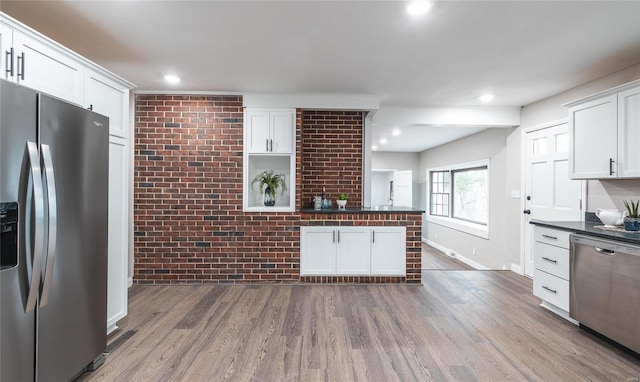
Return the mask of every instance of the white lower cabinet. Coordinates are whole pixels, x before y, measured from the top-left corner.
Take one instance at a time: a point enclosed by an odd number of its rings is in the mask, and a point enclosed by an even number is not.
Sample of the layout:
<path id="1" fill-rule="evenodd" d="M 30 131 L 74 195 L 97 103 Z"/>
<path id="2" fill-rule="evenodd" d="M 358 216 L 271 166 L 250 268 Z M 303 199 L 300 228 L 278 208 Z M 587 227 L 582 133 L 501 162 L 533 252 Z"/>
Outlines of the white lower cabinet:
<path id="1" fill-rule="evenodd" d="M 371 234 L 370 229 L 366 227 L 336 227 L 337 234 L 336 247 L 336 274 L 341 275 L 370 275 L 370 252 L 371 242 L 370 238 Z"/>
<path id="2" fill-rule="evenodd" d="M 570 278 L 569 267 L 570 256 L 569 253 L 569 232 L 540 226 L 534 227 L 534 246 L 533 250 L 534 260 L 534 277 L 533 294 L 543 300 L 543 306 L 568 319 L 570 306 L 569 295 L 569 282 Z"/>
<path id="3" fill-rule="evenodd" d="M 336 233 L 334 227 L 301 227 L 301 274 L 306 275 L 331 275 L 336 273 Z"/>
<path id="4" fill-rule="evenodd" d="M 301 276 L 314 275 L 343 275 L 366 276 L 373 275 L 396 276 L 404 276 L 406 272 L 406 227 L 364 227 L 315 226 L 311 227 L 301 227 Z"/>
<path id="5" fill-rule="evenodd" d="M 391 275 L 396 276 L 400 275 L 404 276 L 406 272 L 406 227 L 374 227 L 372 231 L 371 258 L 371 273 L 375 275 Z"/>

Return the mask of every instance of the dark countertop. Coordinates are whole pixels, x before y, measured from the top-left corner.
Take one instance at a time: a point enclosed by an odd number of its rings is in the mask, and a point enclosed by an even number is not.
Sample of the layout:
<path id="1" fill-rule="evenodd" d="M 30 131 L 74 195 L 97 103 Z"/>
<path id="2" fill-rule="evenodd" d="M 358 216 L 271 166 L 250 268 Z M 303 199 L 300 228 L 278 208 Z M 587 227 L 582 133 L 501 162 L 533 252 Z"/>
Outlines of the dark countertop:
<path id="1" fill-rule="evenodd" d="M 303 208 L 299 211 L 302 213 L 325 213 L 329 214 L 334 213 L 351 213 L 355 214 L 362 213 L 399 213 L 420 214 L 424 213 L 424 210 L 416 209 L 408 207 L 398 206 L 386 206 L 384 207 L 347 207 L 344 209 L 339 209 L 335 207 L 327 209 L 322 209 L 318 210 L 311 208 Z"/>
<path id="2" fill-rule="evenodd" d="M 584 221 L 545 221 L 532 219 L 529 224 L 532 224 L 570 231 L 610 240 L 614 240 L 631 244 L 640 245 L 640 234 L 638 231 L 632 232 L 621 232 L 604 230 L 593 227 L 604 225 L 600 222 Z"/>

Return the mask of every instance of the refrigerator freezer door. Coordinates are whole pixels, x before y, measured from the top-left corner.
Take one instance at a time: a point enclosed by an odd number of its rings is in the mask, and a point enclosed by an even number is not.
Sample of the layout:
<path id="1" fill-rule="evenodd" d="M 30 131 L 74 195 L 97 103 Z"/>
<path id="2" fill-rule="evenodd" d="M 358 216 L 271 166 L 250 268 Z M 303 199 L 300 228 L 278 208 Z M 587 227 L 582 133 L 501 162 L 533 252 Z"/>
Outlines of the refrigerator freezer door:
<path id="1" fill-rule="evenodd" d="M 33 229 L 29 226 L 25 227 L 24 221 L 32 218 L 25 219 L 24 212 L 33 209 L 25 208 L 25 195 L 19 195 L 20 183 L 28 180 L 20 179 L 23 168 L 29 164 L 22 161 L 27 140 L 36 143 L 37 96 L 34 91 L 0 80 L 0 202 L 19 202 L 18 247 L 18 266 L 0 271 L 0 381 L 34 381 L 35 333 L 35 310 L 25 314 L 29 289 L 29 274 L 24 241 L 26 229 Z M 25 243 L 31 247 L 34 243 Z"/>
<path id="2" fill-rule="evenodd" d="M 52 267 L 52 273 L 46 276 L 44 288 L 49 284 L 47 304 L 39 306 L 38 375 L 40 380 L 68 380 L 99 356 L 106 349 L 106 324 L 108 212 L 108 118 L 44 95 L 40 95 L 40 144 L 50 148 L 52 165 L 55 176 L 55 191 L 57 202 L 57 234 L 55 258 L 48 257 L 46 269 Z"/>

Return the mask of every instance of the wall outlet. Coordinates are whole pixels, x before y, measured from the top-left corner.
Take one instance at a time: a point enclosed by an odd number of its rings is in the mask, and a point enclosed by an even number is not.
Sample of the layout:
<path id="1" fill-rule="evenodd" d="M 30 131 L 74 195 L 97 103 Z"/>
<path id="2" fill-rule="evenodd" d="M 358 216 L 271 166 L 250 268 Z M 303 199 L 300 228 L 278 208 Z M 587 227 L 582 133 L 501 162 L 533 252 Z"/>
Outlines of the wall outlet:
<path id="1" fill-rule="evenodd" d="M 476 248 L 473 248 L 472 250 L 472 254 L 475 255 L 476 255 Z"/>
<path id="2" fill-rule="evenodd" d="M 437 233 L 434 233 L 434 239 L 437 239 L 438 235 Z"/>

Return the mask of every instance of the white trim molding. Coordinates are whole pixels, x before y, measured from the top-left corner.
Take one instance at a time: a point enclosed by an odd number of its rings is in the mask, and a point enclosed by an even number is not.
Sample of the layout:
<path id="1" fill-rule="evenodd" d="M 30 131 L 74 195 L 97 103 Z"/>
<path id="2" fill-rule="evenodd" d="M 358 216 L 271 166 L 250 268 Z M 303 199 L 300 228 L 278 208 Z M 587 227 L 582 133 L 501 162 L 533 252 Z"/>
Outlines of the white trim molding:
<path id="1" fill-rule="evenodd" d="M 477 270 L 490 270 L 490 269 L 472 260 L 467 257 L 456 252 L 439 244 L 429 240 L 423 237 L 422 242 L 435 248 L 442 252 L 448 256 L 456 259 L 472 267 Z"/>

